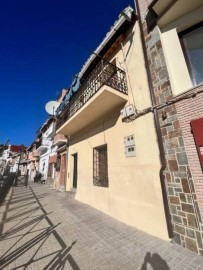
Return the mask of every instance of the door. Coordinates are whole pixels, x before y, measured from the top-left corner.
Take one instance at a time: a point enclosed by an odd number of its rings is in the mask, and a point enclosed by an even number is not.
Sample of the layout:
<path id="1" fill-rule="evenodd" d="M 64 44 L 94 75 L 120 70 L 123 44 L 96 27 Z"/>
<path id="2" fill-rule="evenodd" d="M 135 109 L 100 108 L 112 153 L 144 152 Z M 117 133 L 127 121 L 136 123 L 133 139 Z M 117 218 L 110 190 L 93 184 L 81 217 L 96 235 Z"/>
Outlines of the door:
<path id="1" fill-rule="evenodd" d="M 63 154 L 61 157 L 60 173 L 60 186 L 65 186 L 65 174 L 66 160 L 66 154 Z"/>
<path id="2" fill-rule="evenodd" d="M 73 188 L 77 188 L 77 173 L 78 175 L 77 171 L 78 159 L 78 154 L 77 153 L 73 155 Z"/>

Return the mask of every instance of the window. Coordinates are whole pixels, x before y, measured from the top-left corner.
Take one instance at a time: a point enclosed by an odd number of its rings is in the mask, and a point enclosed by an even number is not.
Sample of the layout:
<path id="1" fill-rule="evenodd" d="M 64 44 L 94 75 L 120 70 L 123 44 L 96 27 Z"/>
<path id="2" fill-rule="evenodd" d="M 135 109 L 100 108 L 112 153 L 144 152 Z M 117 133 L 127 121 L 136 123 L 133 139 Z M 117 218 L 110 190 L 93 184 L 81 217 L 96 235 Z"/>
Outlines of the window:
<path id="1" fill-rule="evenodd" d="M 180 36 L 182 40 L 182 44 L 186 60 L 188 64 L 192 80 L 194 85 L 198 85 L 202 83 L 203 83 L 203 24 L 201 23 L 181 33 Z"/>
<path id="2" fill-rule="evenodd" d="M 96 186 L 104 187 L 108 187 L 108 170 L 107 151 L 107 145 L 103 145 L 93 149 L 93 185 Z"/>

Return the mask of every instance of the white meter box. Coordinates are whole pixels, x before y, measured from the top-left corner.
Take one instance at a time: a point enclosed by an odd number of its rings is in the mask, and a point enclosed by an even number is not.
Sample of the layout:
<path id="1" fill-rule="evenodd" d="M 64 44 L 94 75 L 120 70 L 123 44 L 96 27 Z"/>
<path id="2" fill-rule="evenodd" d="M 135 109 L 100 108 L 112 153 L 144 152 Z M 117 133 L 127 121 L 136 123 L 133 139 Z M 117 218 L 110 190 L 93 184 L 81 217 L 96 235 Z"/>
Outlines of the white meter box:
<path id="1" fill-rule="evenodd" d="M 133 105 L 128 105 L 126 108 L 126 112 L 127 116 L 131 116 L 131 115 L 135 114 L 135 110 Z"/>
<path id="2" fill-rule="evenodd" d="M 126 147 L 125 150 L 125 156 L 128 157 L 132 157 L 136 156 L 135 147 L 136 146 L 128 146 L 130 147 Z"/>
<path id="3" fill-rule="evenodd" d="M 135 140 L 135 136 L 133 135 L 131 135 L 124 138 L 125 156 L 127 157 L 131 157 L 136 156 L 136 151 Z"/>
<path id="4" fill-rule="evenodd" d="M 125 147 L 130 146 L 136 145 L 135 144 L 135 140 L 134 135 L 131 135 L 124 138 L 124 143 Z"/>

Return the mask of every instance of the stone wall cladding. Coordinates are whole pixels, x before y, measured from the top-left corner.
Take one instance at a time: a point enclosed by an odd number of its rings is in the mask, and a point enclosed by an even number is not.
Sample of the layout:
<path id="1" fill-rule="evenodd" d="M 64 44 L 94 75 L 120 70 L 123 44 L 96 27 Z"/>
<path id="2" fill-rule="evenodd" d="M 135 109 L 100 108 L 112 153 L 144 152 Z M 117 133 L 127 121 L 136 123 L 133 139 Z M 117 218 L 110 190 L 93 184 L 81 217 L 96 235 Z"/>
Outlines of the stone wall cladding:
<path id="1" fill-rule="evenodd" d="M 188 128 L 188 124 L 185 122 L 187 117 L 186 115 L 183 122 L 180 116 L 184 111 L 184 107 L 181 111 L 181 101 L 180 105 L 174 104 L 168 105 L 162 109 L 159 110 L 159 118 L 167 164 L 165 172 L 166 186 L 168 194 L 168 199 L 174 236 L 173 240 L 185 247 L 193 251 L 203 254 L 202 237 L 203 239 L 201 217 L 199 213 L 199 205 L 197 201 L 197 197 L 195 191 L 193 179 L 188 161 L 190 162 L 190 157 L 188 157 L 188 148 L 187 143 L 185 143 L 184 129 L 181 127 L 186 125 L 186 131 Z M 147 24 L 145 20 L 142 21 L 149 64 L 155 95 L 156 105 L 162 104 L 172 99 L 173 97 L 167 69 L 164 56 L 158 28 L 156 27 L 148 33 Z M 143 2 L 143 0 L 139 0 L 139 4 Z M 143 13 L 140 17 L 144 18 Z M 198 190 L 197 192 L 202 192 Z"/>
<path id="2" fill-rule="evenodd" d="M 142 15 L 144 16 L 148 9 L 148 6 L 153 2 L 155 1 L 153 0 L 142 0 L 144 1 L 140 1 L 140 10 Z"/>

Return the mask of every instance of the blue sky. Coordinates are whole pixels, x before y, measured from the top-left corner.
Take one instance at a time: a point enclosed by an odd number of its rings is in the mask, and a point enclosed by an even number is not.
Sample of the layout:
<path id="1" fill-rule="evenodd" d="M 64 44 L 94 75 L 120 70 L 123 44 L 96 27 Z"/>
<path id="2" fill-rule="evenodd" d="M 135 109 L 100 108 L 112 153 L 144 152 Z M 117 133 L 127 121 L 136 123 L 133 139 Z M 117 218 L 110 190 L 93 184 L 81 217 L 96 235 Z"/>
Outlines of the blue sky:
<path id="1" fill-rule="evenodd" d="M 70 84 L 75 74 L 79 72 L 83 64 L 100 43 L 122 10 L 130 4 L 134 8 L 134 1 L 130 0 L 106 0 L 98 1 L 92 0 L 80 1 L 58 0 L 1 0 L 0 17 L 0 100 L 0 143 L 4 143 L 8 138 L 11 144 L 24 144 L 28 146 L 32 143 L 35 138 L 37 129 L 45 122 L 48 116 L 44 108 L 46 103 L 51 100 L 55 100 L 59 94 L 62 88 L 67 88 Z"/>

